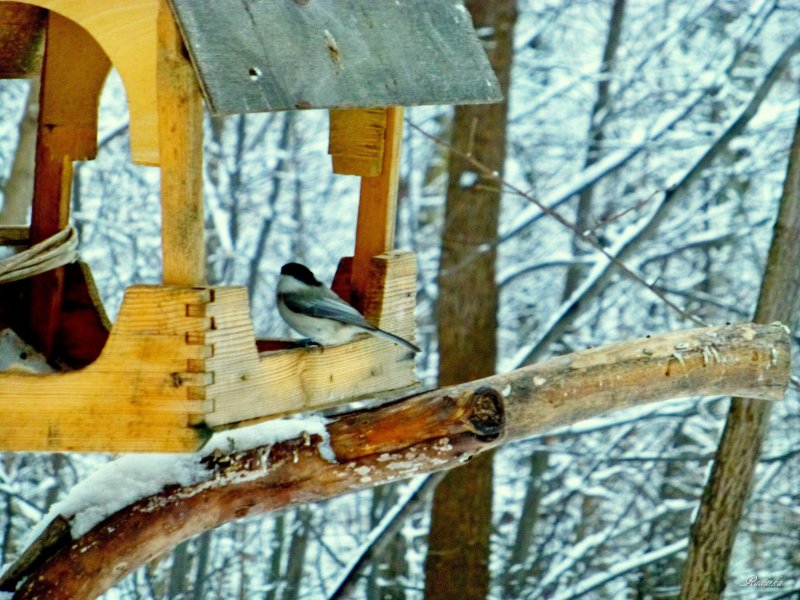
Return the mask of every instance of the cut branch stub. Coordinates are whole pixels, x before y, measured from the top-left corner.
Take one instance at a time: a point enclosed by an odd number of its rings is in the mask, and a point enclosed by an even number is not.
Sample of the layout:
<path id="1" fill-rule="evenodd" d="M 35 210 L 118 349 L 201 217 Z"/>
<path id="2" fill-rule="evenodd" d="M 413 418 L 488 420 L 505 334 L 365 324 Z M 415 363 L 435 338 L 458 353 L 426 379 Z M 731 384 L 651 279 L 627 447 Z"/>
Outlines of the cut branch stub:
<path id="1" fill-rule="evenodd" d="M 474 437 L 476 448 L 500 435 L 505 425 L 503 403 L 499 394 L 487 386 L 476 389 L 465 386 L 456 393 L 443 393 L 439 390 L 401 400 L 371 410 L 359 411 L 341 416 L 328 425 L 333 451 L 339 461 L 355 459 L 370 454 L 382 454 L 403 451 L 417 441 L 437 440 L 458 436 Z"/>
<path id="2" fill-rule="evenodd" d="M 468 419 L 473 431 L 483 441 L 491 441 L 497 439 L 502 433 L 505 427 L 505 416 L 504 403 L 501 393 L 489 386 L 480 386 L 472 396 L 473 415 Z"/>

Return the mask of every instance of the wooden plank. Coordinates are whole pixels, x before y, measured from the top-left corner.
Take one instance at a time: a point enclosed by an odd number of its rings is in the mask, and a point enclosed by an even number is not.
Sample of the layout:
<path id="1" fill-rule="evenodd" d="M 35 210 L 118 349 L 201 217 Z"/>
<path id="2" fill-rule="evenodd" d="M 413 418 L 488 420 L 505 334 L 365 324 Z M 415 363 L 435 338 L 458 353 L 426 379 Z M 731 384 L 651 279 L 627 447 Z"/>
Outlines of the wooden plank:
<path id="1" fill-rule="evenodd" d="M 0 450 L 138 452 L 183 452 L 197 449 L 207 437 L 207 430 L 190 427 L 207 408 L 203 391 L 209 382 L 202 364 L 212 351 L 202 338 L 211 325 L 204 307 L 213 300 L 210 290 L 137 286 L 128 289 L 110 337 L 98 360 L 81 370 L 42 376 L 0 372 Z"/>
<path id="2" fill-rule="evenodd" d="M 368 287 L 367 294 L 361 298 L 359 309 L 371 323 L 381 323 L 381 327 L 412 340 L 415 333 L 415 318 L 414 313 L 416 297 L 416 258 L 413 252 L 396 250 L 373 258 L 369 261 L 368 279 L 375 284 Z M 343 257 L 340 261 L 331 288 L 343 298 L 352 298 L 351 290 L 353 257 Z"/>
<path id="3" fill-rule="evenodd" d="M 259 357 L 252 341 L 252 325 L 246 315 L 246 297 L 242 291 L 217 293 L 217 300 L 208 307 L 213 313 L 216 329 L 208 334 L 215 356 L 207 361 L 215 382 L 206 388 L 206 399 L 214 404 L 214 409 L 204 420 L 211 428 L 225 428 L 235 423 L 276 417 L 297 412 L 333 406 L 366 397 L 371 397 L 413 389 L 418 383 L 414 375 L 415 357 L 407 349 L 380 338 L 367 337 L 342 345 L 308 349 L 296 349 L 265 353 Z M 416 270 L 414 254 L 406 252 L 375 257 L 373 270 L 377 282 L 375 294 L 369 298 L 370 312 L 367 316 L 377 325 L 408 339 L 414 338 L 414 308 L 416 289 Z"/>
<path id="4" fill-rule="evenodd" d="M 181 38 L 165 0 L 160 0 L 158 22 L 158 89 L 161 178 L 163 279 L 166 285 L 202 286 L 205 281 L 205 261 L 202 181 L 202 100 L 190 63 L 186 58 Z"/>
<path id="5" fill-rule="evenodd" d="M 97 143 L 97 116 L 99 97 L 111 63 L 100 47 L 84 29 L 61 15 L 51 12 L 48 17 L 40 100 L 30 238 L 32 244 L 39 243 L 63 229 L 68 224 L 72 175 L 72 161 L 90 159 L 95 156 Z M 44 354 L 52 359 L 55 345 L 55 335 L 60 326 L 64 279 L 63 267 L 31 278 L 28 329 L 30 341 Z"/>
<path id="6" fill-rule="evenodd" d="M 198 2 L 194 0 L 171 0 L 211 110 L 218 114 L 311 108 L 370 107 L 400 105 L 479 103 L 500 101 L 499 87 L 484 52 L 474 32 L 469 14 L 460 3 L 449 0 L 334 0 L 290 1 L 282 0 Z"/>
<path id="7" fill-rule="evenodd" d="M 352 283 L 351 298 L 355 305 L 361 309 L 362 298 L 369 294 L 371 261 L 373 257 L 389 252 L 393 250 L 399 173 L 400 147 L 402 137 L 403 107 L 391 107 L 386 110 L 386 122 L 384 148 L 380 174 L 373 177 L 363 177 L 361 183 L 359 208 L 352 273 Z"/>
<path id="8" fill-rule="evenodd" d="M 43 54 L 43 46 L 44 30 L 47 12 L 39 7 L 14 4 L 0 4 L 0 78 L 24 78 L 35 77 L 40 74 Z"/>
<path id="9" fill-rule="evenodd" d="M 159 164 L 158 131 L 158 117 L 156 97 L 156 24 L 159 0 L 74 0 L 17 0 L 22 3 L 36 5 L 60 14 L 84 28 L 100 45 L 119 73 L 125 86 L 129 109 L 131 151 L 132 159 L 139 164 L 154 165 Z M 10 0 L 0 0 L 0 4 L 5 4 Z"/>
<path id="10" fill-rule="evenodd" d="M 197 449 L 207 437 L 209 427 L 225 429 L 240 423 L 346 403 L 356 399 L 406 391 L 418 385 L 414 376 L 415 354 L 382 338 L 366 337 L 343 345 L 320 348 L 286 350 L 258 355 L 245 288 L 196 288 L 153 286 L 135 286 L 127 289 L 119 315 L 98 359 L 81 370 L 49 375 L 32 375 L 15 372 L 0 373 L 0 451 L 184 452 Z M 374 295 L 367 298 L 371 317 L 377 325 L 412 340 L 414 332 L 413 306 L 416 286 L 415 261 L 412 253 L 396 253 L 374 258 L 373 275 L 377 282 Z"/>
<path id="11" fill-rule="evenodd" d="M 331 109 L 330 114 L 330 135 L 328 153 L 332 156 L 333 173 L 340 174 L 373 177 L 381 174 L 385 143 L 386 111 L 379 108 L 369 109 Z"/>

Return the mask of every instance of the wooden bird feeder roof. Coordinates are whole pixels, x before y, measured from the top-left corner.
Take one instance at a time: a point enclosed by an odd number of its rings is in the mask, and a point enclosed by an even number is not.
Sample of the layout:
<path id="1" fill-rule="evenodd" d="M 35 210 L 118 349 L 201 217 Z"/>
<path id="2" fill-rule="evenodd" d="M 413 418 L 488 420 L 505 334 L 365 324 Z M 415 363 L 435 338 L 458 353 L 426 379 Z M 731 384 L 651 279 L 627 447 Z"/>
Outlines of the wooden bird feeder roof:
<path id="1" fill-rule="evenodd" d="M 193 0 L 170 0 L 209 108 L 218 114 L 340 107 L 378 107 L 396 105 L 489 103 L 502 99 L 496 78 L 472 28 L 471 18 L 463 5 L 452 0 L 269 0 L 250 2 L 242 0 L 216 0 L 210 3 Z"/>

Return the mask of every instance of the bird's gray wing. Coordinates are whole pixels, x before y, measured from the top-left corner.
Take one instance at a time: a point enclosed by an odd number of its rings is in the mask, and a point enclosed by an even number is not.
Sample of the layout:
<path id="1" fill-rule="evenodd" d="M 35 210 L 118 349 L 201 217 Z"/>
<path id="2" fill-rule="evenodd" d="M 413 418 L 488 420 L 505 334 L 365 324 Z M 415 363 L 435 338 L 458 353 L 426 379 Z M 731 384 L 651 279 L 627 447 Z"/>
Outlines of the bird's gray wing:
<path id="1" fill-rule="evenodd" d="M 339 322 L 360 327 L 371 330 L 375 329 L 355 308 L 338 298 L 315 298 L 313 302 L 305 302 L 305 298 L 301 297 L 290 296 L 283 298 L 285 305 L 294 312 L 314 317 L 329 319 Z"/>

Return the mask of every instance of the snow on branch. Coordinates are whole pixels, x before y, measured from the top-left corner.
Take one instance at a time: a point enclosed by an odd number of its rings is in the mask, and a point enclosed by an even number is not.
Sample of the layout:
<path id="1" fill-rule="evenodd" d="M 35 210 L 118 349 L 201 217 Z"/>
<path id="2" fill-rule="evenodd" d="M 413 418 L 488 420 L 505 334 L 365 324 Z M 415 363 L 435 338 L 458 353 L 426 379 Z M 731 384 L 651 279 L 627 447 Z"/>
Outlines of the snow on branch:
<path id="1" fill-rule="evenodd" d="M 293 504 L 317 501 L 419 474 L 456 467 L 478 453 L 504 443 L 621 408 L 678 397 L 734 394 L 767 400 L 782 399 L 789 377 L 790 358 L 788 332 L 782 325 L 739 324 L 674 332 L 570 354 L 500 375 L 407 397 L 390 403 L 339 415 L 323 425 L 318 418 L 273 422 L 216 437 L 210 450 L 187 456 L 127 457 L 108 465 L 86 485 L 77 487 L 60 506 L 61 513 L 23 557 L 0 580 L 0 589 L 11 590 L 24 580 L 14 598 L 87 598 L 97 596 L 131 571 L 190 537 L 234 519 L 284 508 Z M 133 483 L 128 484 L 127 470 L 134 470 Z M 158 473 L 171 473 L 172 481 Z"/>

